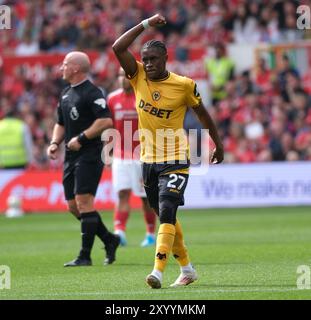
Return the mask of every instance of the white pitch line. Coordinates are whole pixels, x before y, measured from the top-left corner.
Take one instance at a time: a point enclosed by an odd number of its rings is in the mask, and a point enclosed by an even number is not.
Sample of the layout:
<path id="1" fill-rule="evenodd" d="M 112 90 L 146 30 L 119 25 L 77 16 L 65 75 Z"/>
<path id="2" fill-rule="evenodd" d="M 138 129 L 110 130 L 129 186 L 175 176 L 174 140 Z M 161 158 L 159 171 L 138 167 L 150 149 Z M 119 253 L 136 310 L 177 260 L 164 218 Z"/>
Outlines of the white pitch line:
<path id="1" fill-rule="evenodd" d="M 278 293 L 296 291 L 305 291 L 300 289 L 290 287 L 292 288 L 284 288 L 282 289 L 278 288 L 256 289 L 206 289 L 194 290 L 190 289 L 186 291 L 178 290 L 156 290 L 148 292 L 144 291 L 128 292 L 76 292 L 68 293 L 70 292 L 62 293 L 58 293 L 36 294 L 30 294 L 23 293 L 18 296 L 29 297 L 33 296 L 38 297 L 50 297 L 73 296 L 107 296 L 126 295 L 130 296 L 141 295 L 169 295 L 175 293 L 180 293 L 187 292 L 188 294 L 195 293 L 207 293 L 205 294 L 214 293 L 235 293 L 252 292 L 256 293 L 274 292 Z"/>

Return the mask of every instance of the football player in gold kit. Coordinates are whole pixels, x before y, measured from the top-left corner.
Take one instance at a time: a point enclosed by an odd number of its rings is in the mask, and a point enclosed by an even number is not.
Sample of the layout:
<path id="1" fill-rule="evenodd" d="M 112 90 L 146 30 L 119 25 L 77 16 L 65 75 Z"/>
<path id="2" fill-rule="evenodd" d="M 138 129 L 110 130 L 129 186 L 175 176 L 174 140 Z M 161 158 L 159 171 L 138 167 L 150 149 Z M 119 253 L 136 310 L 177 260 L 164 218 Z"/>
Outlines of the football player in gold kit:
<path id="1" fill-rule="evenodd" d="M 151 40 L 144 44 L 141 50 L 141 63 L 135 60 L 134 56 L 127 49 L 146 28 L 161 26 L 166 23 L 165 18 L 158 13 L 150 18 L 143 21 L 119 37 L 113 45 L 114 52 L 124 70 L 134 89 L 136 97 L 136 107 L 139 119 L 139 134 L 141 146 L 141 158 L 143 169 L 143 176 L 146 193 L 150 204 L 159 217 L 160 225 L 158 232 L 154 268 L 152 273 L 147 276 L 146 281 L 151 288 L 161 288 L 162 280 L 162 275 L 171 252 L 179 263 L 181 271 L 180 275 L 172 285 L 174 287 L 188 285 L 197 279 L 197 274 L 190 262 L 189 256 L 183 238 L 183 234 L 180 223 L 176 218 L 177 207 L 184 204 L 184 192 L 187 184 L 189 171 L 189 149 L 186 135 L 183 130 L 183 122 L 187 108 L 192 108 L 201 122 L 204 128 L 209 129 L 209 133 L 216 146 L 211 159 L 213 163 L 222 163 L 224 151 L 215 125 L 202 103 L 200 95 L 193 80 L 167 71 L 166 64 L 168 56 L 165 44 L 156 40 Z"/>

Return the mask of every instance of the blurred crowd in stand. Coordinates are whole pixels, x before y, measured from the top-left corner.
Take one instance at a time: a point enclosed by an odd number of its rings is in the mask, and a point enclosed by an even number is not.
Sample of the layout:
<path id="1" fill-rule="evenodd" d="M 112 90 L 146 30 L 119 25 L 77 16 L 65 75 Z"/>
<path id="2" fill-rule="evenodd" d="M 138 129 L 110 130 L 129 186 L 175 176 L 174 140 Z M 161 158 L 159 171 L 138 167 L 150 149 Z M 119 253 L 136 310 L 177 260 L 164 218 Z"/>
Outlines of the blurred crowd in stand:
<path id="1" fill-rule="evenodd" d="M 181 54 L 183 50 L 212 47 L 219 51 L 219 58 L 227 59 L 223 63 L 224 72 L 217 70 L 217 63 L 210 60 L 202 61 L 211 85 L 211 103 L 209 110 L 217 123 L 224 142 L 227 162 L 284 161 L 311 160 L 311 119 L 310 92 L 305 89 L 302 76 L 292 63 L 287 54 L 283 54 L 280 68 L 271 69 L 262 57 L 256 67 L 239 74 L 235 73 L 234 64 L 226 55 L 226 45 L 232 43 L 266 43 L 277 44 L 307 39 L 310 33 L 297 29 L 296 24 L 297 16 L 296 9 L 299 4 L 311 5 L 311 1 L 290 1 L 268 0 L 256 1 L 226 0 L 64 0 L 9 0 L 4 2 L 12 8 L 12 30 L 0 30 L 0 55 L 9 55 L 26 56 L 44 53 L 66 53 L 73 50 L 96 50 L 102 52 L 109 50 L 114 40 L 125 31 L 156 12 L 161 12 L 169 21 L 165 27 L 157 29 L 147 29 L 134 45 L 133 49 L 139 51 L 141 44 L 152 38 L 163 40 L 168 47 L 177 47 Z M 46 147 L 51 137 L 58 97 L 65 84 L 53 69 L 46 68 L 47 77 L 43 81 L 27 79 L 22 66 L 15 68 L 15 74 L 5 78 L 0 63 L 0 119 L 13 110 L 30 128 L 34 142 L 32 168 L 60 168 L 61 162 L 49 162 L 45 153 Z M 112 72 L 103 77 L 93 74 L 93 81 L 104 89 L 107 94 L 117 88 L 116 74 Z"/>
<path id="2" fill-rule="evenodd" d="M 292 67 L 288 57 L 285 53 L 281 59 L 281 65 L 278 70 L 269 70 L 265 59 L 260 58 L 257 70 L 245 71 L 238 75 L 228 78 L 223 87 L 224 96 L 220 99 L 214 99 L 213 106 L 209 110 L 220 128 L 225 148 L 227 162 L 239 162 L 246 163 L 251 162 L 311 160 L 311 119 L 310 92 L 304 88 L 301 76 L 296 68 Z"/>

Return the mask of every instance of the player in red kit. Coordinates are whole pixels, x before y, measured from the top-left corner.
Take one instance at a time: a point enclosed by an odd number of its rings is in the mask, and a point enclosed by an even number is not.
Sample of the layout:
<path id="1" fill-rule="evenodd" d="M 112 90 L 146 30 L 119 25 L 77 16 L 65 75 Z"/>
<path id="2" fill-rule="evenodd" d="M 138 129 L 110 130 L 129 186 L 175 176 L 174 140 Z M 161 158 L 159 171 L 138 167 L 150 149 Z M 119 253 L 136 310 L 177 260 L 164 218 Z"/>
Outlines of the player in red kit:
<path id="1" fill-rule="evenodd" d="M 146 227 L 146 235 L 141 244 L 142 247 L 150 246 L 155 244 L 155 237 L 156 215 L 149 205 L 144 188 L 142 176 L 141 165 L 139 158 L 138 118 L 135 106 L 135 96 L 129 81 L 126 79 L 124 71 L 120 67 L 118 78 L 121 88 L 109 94 L 107 99 L 107 103 L 111 111 L 115 130 L 119 131 L 119 139 L 116 139 L 113 151 L 113 160 L 112 167 L 113 187 L 118 196 L 118 200 L 115 208 L 114 217 L 114 223 L 115 233 L 119 235 L 121 239 L 121 245 L 126 245 L 126 226 L 130 211 L 130 199 L 131 191 L 142 199 L 142 205 Z"/>

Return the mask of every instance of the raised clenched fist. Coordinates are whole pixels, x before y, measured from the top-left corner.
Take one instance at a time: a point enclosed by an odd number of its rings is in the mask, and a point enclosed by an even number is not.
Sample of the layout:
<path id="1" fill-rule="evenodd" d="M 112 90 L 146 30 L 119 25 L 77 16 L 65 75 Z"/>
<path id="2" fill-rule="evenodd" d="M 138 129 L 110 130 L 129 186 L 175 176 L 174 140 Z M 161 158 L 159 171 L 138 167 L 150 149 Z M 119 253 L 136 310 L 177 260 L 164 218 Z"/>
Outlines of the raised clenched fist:
<path id="1" fill-rule="evenodd" d="M 162 26 L 166 24 L 166 18 L 159 14 L 157 14 L 153 16 L 148 19 L 148 21 L 149 25 L 154 27 L 157 26 Z"/>

